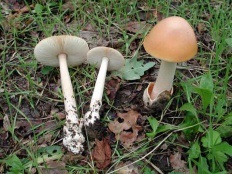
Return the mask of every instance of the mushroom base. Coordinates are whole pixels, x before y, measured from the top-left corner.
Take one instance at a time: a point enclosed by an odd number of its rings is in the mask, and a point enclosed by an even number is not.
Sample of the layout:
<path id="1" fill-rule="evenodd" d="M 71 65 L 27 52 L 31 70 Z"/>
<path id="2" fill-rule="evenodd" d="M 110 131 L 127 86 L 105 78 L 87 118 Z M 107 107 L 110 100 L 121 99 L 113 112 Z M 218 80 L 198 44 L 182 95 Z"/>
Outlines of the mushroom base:
<path id="1" fill-rule="evenodd" d="M 66 123 L 63 129 L 64 133 L 63 144 L 67 149 L 75 154 L 79 154 L 79 153 L 83 152 L 84 148 L 83 149 L 83 144 L 85 141 L 85 139 L 82 133 L 82 125 L 77 123 L 68 123 L 66 120 Z"/>
<path id="2" fill-rule="evenodd" d="M 146 109 L 147 109 L 152 112 L 159 110 L 160 110 L 164 109 L 166 105 L 170 99 L 173 93 L 173 88 L 169 91 L 166 90 L 159 93 L 156 98 L 152 99 L 151 98 L 151 94 L 153 89 L 155 85 L 155 83 L 154 82 L 150 82 L 148 86 L 145 90 L 143 96 L 144 106 L 145 104 Z"/>
<path id="3" fill-rule="evenodd" d="M 91 106 L 89 111 L 85 114 L 84 118 L 84 122 L 85 126 L 88 126 L 92 124 L 92 125 L 94 124 L 96 120 L 100 119 L 100 117 L 99 112 L 102 104 L 100 100 L 96 100 L 92 102 L 92 106 Z"/>

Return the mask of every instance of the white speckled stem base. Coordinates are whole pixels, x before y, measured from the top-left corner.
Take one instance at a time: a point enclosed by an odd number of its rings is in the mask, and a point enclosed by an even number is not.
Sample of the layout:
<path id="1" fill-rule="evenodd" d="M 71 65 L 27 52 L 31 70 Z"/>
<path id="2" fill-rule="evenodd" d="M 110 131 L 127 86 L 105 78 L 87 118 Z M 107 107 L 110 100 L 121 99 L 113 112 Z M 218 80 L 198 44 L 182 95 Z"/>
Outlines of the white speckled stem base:
<path id="1" fill-rule="evenodd" d="M 95 101 L 95 103 L 91 106 L 89 111 L 85 114 L 84 119 L 85 122 L 83 123 L 87 126 L 89 126 L 91 124 L 93 125 L 94 124 L 96 120 L 100 119 L 99 111 L 101 107 L 102 103 L 101 105 L 101 101 Z"/>
<path id="2" fill-rule="evenodd" d="M 59 60 L 60 68 L 61 82 L 62 90 L 64 98 L 64 102 L 66 115 L 66 121 L 63 129 L 64 131 L 63 145 L 70 151 L 76 154 L 82 152 L 83 150 L 83 146 L 82 144 L 84 143 L 85 139 L 82 133 L 82 128 L 83 124 L 80 121 L 78 117 L 76 103 L 75 99 L 72 85 L 68 69 L 66 56 L 65 54 L 61 54 L 58 56 Z"/>
<path id="3" fill-rule="evenodd" d="M 102 61 L 97 78 L 95 85 L 94 91 L 92 97 L 90 105 L 90 110 L 86 113 L 84 117 L 86 127 L 87 126 L 91 125 L 89 124 L 94 124 L 94 122 L 98 119 L 100 119 L 99 111 L 101 107 L 102 103 L 102 98 L 104 89 L 105 81 L 108 65 L 109 60 L 107 57 L 103 57 L 102 60 Z"/>

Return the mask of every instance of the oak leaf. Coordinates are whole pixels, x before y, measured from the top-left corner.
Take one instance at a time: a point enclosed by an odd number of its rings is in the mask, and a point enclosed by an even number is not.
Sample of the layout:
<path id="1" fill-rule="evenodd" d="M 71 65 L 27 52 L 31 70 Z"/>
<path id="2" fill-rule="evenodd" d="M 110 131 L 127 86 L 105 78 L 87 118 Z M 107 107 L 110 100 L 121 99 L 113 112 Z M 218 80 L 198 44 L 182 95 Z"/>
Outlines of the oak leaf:
<path id="1" fill-rule="evenodd" d="M 138 136 L 138 132 L 141 130 L 141 126 L 137 125 L 137 120 L 141 115 L 137 111 L 131 110 L 126 113 L 117 113 L 118 118 L 108 124 L 110 131 L 114 133 L 116 139 L 121 141 L 121 142 L 125 147 L 129 147 L 136 141 Z"/>

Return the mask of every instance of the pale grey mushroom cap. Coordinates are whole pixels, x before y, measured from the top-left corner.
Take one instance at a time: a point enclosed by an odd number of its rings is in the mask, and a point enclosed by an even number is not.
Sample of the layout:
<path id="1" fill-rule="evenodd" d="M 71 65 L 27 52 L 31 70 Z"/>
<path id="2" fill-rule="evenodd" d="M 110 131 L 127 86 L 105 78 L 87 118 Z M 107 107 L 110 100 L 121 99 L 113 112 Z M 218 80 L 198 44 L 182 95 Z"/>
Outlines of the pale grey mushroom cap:
<path id="1" fill-rule="evenodd" d="M 42 40 L 37 44 L 34 50 L 34 54 L 36 59 L 41 63 L 45 65 L 52 66 L 59 66 L 59 62 L 58 57 L 59 54 L 66 54 L 67 58 L 67 62 L 68 66 L 74 66 L 78 65 L 82 63 L 86 60 L 86 56 L 89 49 L 88 45 L 84 39 L 75 36 L 65 35 L 62 35 L 58 36 L 52 36 Z"/>
<path id="2" fill-rule="evenodd" d="M 118 51 L 112 48 L 106 47 L 96 47 L 87 52 L 87 62 L 92 65 L 94 65 L 98 68 L 100 68 L 102 60 L 103 57 L 107 57 L 109 60 L 108 66 L 107 70 L 110 71 L 117 70 L 121 69 L 124 65 L 125 64 L 125 60 L 121 53 Z"/>

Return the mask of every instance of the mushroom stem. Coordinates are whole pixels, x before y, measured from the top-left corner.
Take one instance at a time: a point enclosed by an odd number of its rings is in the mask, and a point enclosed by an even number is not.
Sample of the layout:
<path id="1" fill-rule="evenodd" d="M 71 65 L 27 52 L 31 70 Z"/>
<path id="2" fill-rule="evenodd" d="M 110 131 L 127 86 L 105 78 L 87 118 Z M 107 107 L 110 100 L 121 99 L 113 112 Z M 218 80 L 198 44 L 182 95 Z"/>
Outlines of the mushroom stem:
<path id="1" fill-rule="evenodd" d="M 96 82 L 95 81 L 95 86 L 92 97 L 90 105 L 90 107 L 93 107 L 96 102 L 97 101 L 101 101 L 102 99 L 104 87 L 105 81 L 107 70 L 109 59 L 107 57 L 103 57 L 102 60 L 101 67 L 100 67 Z"/>
<path id="2" fill-rule="evenodd" d="M 76 154 L 81 152 L 83 150 L 83 146 L 82 144 L 85 140 L 83 135 L 82 134 L 82 124 L 78 118 L 76 103 L 72 85 L 68 69 L 67 62 L 67 58 L 66 54 L 60 54 L 58 56 L 60 67 L 61 84 L 62 88 L 63 95 L 66 115 L 66 121 L 63 130 L 64 130 L 64 134 L 63 143 L 68 149 L 69 150 Z"/>
<path id="3" fill-rule="evenodd" d="M 167 90 L 167 91 L 171 91 L 172 86 L 176 68 L 176 63 L 172 62 L 163 61 L 162 59 L 161 63 L 160 68 L 159 70 L 157 79 L 151 94 L 151 100 L 153 100 L 157 98 L 160 93 Z"/>
<path id="4" fill-rule="evenodd" d="M 99 119 L 99 111 L 101 107 L 102 103 L 102 99 L 104 88 L 105 81 L 108 65 L 109 60 L 107 57 L 103 57 L 102 60 L 101 64 L 97 78 L 94 89 L 93 94 L 91 100 L 90 106 L 90 110 L 85 114 L 85 123 L 87 126 L 91 123 L 92 124 L 94 124 L 95 120 Z"/>
<path id="5" fill-rule="evenodd" d="M 67 119 L 70 119 L 76 122 L 78 121 L 78 117 L 76 113 L 76 103 L 75 99 L 72 85 L 68 69 L 67 62 L 66 54 L 61 54 L 57 57 L 59 58 L 60 70 L 61 82 L 62 90 L 64 98 L 64 100 L 65 110 L 67 114 Z"/>

